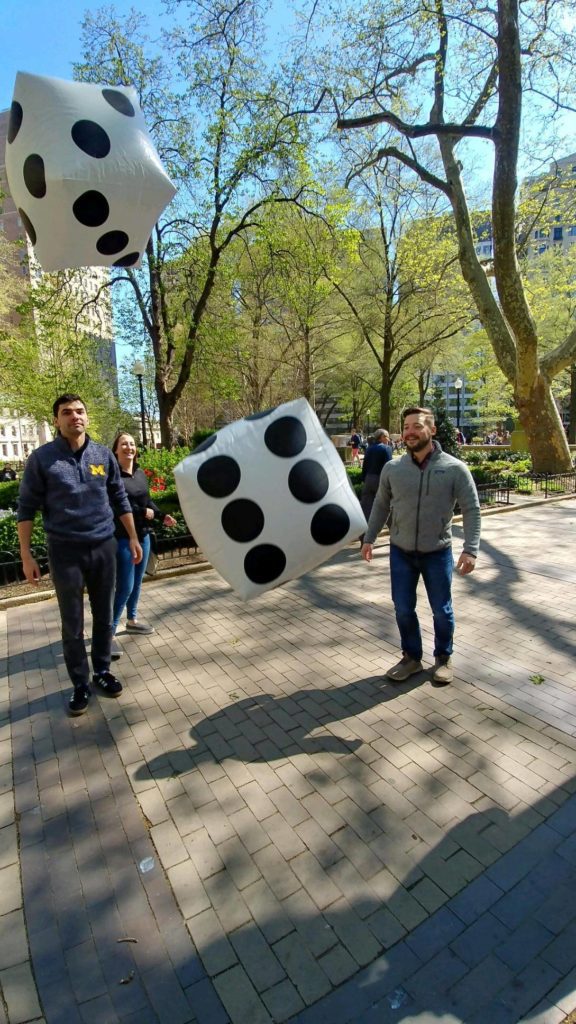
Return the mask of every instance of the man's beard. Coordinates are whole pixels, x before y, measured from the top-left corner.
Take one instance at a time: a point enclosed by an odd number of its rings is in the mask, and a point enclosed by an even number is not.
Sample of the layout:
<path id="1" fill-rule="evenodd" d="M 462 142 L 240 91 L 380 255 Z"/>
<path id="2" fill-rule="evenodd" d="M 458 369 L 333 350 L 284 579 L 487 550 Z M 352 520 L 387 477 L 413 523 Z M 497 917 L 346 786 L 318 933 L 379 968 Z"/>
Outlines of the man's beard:
<path id="1" fill-rule="evenodd" d="M 415 452 L 421 451 L 427 447 L 430 443 L 430 439 L 418 438 L 420 439 L 411 439 L 405 442 L 410 451 Z"/>

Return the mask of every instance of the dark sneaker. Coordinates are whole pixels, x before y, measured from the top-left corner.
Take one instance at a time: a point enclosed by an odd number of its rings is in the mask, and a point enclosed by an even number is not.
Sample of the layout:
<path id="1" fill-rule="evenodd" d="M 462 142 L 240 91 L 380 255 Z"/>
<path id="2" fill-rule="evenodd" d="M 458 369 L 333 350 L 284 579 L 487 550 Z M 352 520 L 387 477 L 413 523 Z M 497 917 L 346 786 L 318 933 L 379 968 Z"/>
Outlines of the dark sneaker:
<path id="1" fill-rule="evenodd" d="M 87 710 L 91 694 L 90 689 L 86 684 L 86 686 L 75 687 L 72 695 L 69 700 L 69 711 L 72 716 L 79 716 L 84 714 Z"/>
<path id="2" fill-rule="evenodd" d="M 435 658 L 435 667 L 432 676 L 432 683 L 436 686 L 444 686 L 450 684 L 453 680 L 453 668 L 450 656 L 439 656 Z"/>
<path id="3" fill-rule="evenodd" d="M 136 621 L 131 623 L 129 622 L 126 623 L 126 633 L 148 635 L 155 632 L 154 627 L 142 621 Z"/>
<path id="4" fill-rule="evenodd" d="M 403 655 L 402 659 L 385 673 L 387 677 L 396 682 L 401 682 L 405 681 L 413 675 L 422 671 L 423 667 L 421 661 L 408 655 Z"/>
<path id="5" fill-rule="evenodd" d="M 117 660 L 123 655 L 123 651 L 118 642 L 113 638 L 111 646 L 111 660 Z"/>
<path id="6" fill-rule="evenodd" d="M 99 688 L 102 692 L 111 697 L 118 697 L 122 691 L 123 687 L 119 680 L 109 671 L 104 671 L 93 676 L 93 684 Z"/>

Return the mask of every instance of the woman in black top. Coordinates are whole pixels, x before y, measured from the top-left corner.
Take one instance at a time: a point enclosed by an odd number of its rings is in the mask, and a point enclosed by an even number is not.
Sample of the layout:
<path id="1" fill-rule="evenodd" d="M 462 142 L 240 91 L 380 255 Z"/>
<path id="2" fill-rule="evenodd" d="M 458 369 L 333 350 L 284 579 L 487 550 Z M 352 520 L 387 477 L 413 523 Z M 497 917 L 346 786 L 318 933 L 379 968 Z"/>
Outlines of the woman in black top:
<path id="1" fill-rule="evenodd" d="M 131 507 L 138 537 L 143 553 L 142 561 L 135 566 L 132 560 L 127 534 L 121 522 L 117 518 L 115 532 L 117 540 L 117 571 L 113 613 L 114 633 L 118 626 L 120 618 L 125 607 L 127 612 L 126 632 L 131 633 L 149 634 L 154 632 L 153 627 L 137 619 L 137 608 L 142 582 L 150 551 L 150 534 L 155 517 L 162 516 L 162 512 L 149 496 L 149 486 L 147 476 L 136 464 L 137 448 L 133 437 L 126 433 L 120 433 L 111 446 L 119 464 L 123 482 Z M 176 526 L 176 521 L 169 515 L 165 515 L 162 520 L 165 526 Z M 115 644 L 112 657 L 120 655 L 120 648 Z"/>

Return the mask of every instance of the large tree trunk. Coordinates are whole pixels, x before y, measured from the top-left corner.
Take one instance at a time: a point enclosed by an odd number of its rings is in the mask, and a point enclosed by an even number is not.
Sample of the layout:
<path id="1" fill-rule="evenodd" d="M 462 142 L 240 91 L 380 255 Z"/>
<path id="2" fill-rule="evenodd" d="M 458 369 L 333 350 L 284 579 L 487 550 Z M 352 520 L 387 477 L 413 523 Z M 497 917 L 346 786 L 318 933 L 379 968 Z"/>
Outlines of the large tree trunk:
<path id="1" fill-rule="evenodd" d="M 576 363 L 573 363 L 570 369 L 570 389 L 569 412 L 569 423 L 568 440 L 570 444 L 576 444 Z"/>
<path id="2" fill-rule="evenodd" d="M 163 448 L 170 450 L 174 447 L 175 442 L 173 422 L 173 414 L 176 403 L 165 393 L 159 392 L 158 388 L 157 395 L 159 410 L 159 416 L 161 443 Z"/>
<path id="3" fill-rule="evenodd" d="M 557 407 L 553 397 L 550 384 L 540 374 L 529 392 L 522 396 L 516 395 L 515 400 L 520 416 L 521 423 L 527 437 L 529 449 L 532 457 L 533 471 L 537 473 L 556 473 L 570 470 L 572 466 L 565 433 Z"/>

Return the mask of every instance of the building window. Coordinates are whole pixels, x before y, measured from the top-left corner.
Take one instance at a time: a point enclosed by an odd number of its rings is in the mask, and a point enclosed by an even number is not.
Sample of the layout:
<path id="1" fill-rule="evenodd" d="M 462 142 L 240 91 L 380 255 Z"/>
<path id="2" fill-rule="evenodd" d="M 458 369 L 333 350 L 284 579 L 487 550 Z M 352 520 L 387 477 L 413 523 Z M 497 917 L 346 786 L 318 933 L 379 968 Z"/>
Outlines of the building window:
<path id="1" fill-rule="evenodd" d="M 553 241 L 561 241 L 563 238 L 563 230 L 562 225 L 558 227 L 554 227 L 553 232 Z"/>
<path id="2" fill-rule="evenodd" d="M 17 436 L 17 430 L 16 426 L 12 426 L 11 430 L 13 438 Z"/>
<path id="3" fill-rule="evenodd" d="M 576 225 L 571 225 L 568 230 L 568 235 L 573 237 L 576 236 Z"/>
<path id="4" fill-rule="evenodd" d="M 19 456 L 19 448 L 18 443 L 13 443 L 12 447 L 14 456 L 17 457 Z"/>

